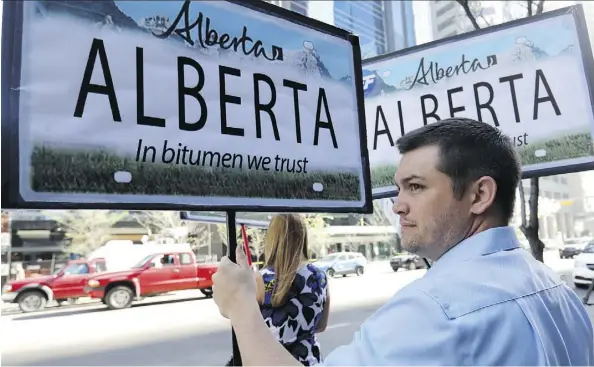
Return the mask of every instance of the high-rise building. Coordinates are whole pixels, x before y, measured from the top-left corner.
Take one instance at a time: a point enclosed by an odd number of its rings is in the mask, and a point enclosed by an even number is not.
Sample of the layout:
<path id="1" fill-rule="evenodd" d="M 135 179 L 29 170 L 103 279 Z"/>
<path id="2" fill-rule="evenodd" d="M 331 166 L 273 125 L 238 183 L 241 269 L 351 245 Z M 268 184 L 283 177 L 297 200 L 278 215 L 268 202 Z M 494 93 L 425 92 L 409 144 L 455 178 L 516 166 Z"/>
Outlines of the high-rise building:
<path id="1" fill-rule="evenodd" d="M 382 1 L 336 1 L 334 4 L 334 24 L 340 28 L 349 30 L 359 35 L 362 53 L 364 58 L 386 53 L 388 47 L 387 43 L 386 20 Z"/>
<path id="2" fill-rule="evenodd" d="M 435 0 L 430 2 L 431 20 L 434 40 L 453 36 L 474 30 L 474 26 L 466 16 L 463 8 L 456 0 Z M 474 1 L 470 2 L 472 12 L 477 15 L 476 18 L 477 22 L 481 28 L 493 24 L 501 23 L 501 19 L 508 18 L 514 4 L 507 3 L 504 1 Z"/>
<path id="3" fill-rule="evenodd" d="M 431 0 L 429 6 L 431 14 L 432 32 L 434 40 L 440 39 L 453 36 L 467 32 L 475 29 L 466 15 L 465 11 L 457 1 L 453 0 Z M 482 28 L 516 19 L 522 18 L 527 15 L 526 3 L 522 1 L 494 1 L 475 1 L 469 2 L 471 7 L 470 10 L 475 16 L 478 25 Z M 579 1 L 567 0 L 559 1 L 549 0 L 544 3 L 544 12 L 549 11 L 577 4 L 582 4 L 585 13 L 589 28 L 591 41 L 594 34 L 594 3 L 590 1 Z"/>
<path id="4" fill-rule="evenodd" d="M 270 0 L 268 2 L 352 32 L 359 35 L 362 58 L 364 59 L 410 47 L 416 45 L 413 5 L 411 1 L 380 1 L 376 0 L 356 1 L 322 1 L 318 0 L 306 1 L 292 1 Z M 383 212 L 387 213 L 388 220 L 383 223 L 368 223 L 361 227 L 361 216 L 336 214 L 327 222 L 336 228 L 351 228 L 349 236 L 335 234 L 327 241 L 331 244 L 328 250 L 339 251 L 349 250 L 362 252 L 369 259 L 390 257 L 395 245 L 393 231 L 398 222 L 390 214 L 392 202 L 388 199 L 383 199 L 377 203 Z M 381 232 L 387 228 L 391 231 L 372 237 L 351 234 L 357 228 L 368 234 L 376 230 Z M 377 252 L 379 257 L 372 255 Z"/>
<path id="5" fill-rule="evenodd" d="M 377 0 L 357 1 L 312 1 L 302 0 L 286 1 L 272 0 L 271 3 L 347 30 L 359 35 L 363 59 L 409 47 L 415 45 L 414 22 L 412 3 L 408 1 L 381 1 Z"/>

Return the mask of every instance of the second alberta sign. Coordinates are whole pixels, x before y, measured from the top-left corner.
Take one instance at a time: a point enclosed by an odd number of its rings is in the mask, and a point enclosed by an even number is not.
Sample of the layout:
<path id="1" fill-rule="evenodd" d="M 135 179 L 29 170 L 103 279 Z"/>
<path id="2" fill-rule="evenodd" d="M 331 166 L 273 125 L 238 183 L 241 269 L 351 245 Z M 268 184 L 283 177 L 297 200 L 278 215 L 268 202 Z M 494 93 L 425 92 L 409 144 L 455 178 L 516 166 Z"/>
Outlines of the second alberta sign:
<path id="1" fill-rule="evenodd" d="M 392 196 L 395 192 L 393 177 L 400 158 L 394 147 L 396 140 L 405 133 L 435 121 L 451 117 L 471 117 L 498 127 L 513 140 L 521 156 L 525 175 L 561 173 L 594 168 L 592 79 L 594 75 L 591 50 L 582 10 L 577 6 L 467 34 L 457 38 L 436 42 L 394 54 L 364 61 L 363 72 L 368 145 L 374 197 Z"/>

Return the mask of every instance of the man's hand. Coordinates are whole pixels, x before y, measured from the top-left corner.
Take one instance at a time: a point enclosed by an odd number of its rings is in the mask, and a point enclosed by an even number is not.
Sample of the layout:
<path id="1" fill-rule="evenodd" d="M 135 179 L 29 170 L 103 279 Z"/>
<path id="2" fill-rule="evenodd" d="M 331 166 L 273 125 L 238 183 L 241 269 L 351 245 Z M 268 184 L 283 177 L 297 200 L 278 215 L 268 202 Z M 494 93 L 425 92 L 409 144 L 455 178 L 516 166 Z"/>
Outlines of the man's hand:
<path id="1" fill-rule="evenodd" d="M 213 296 L 214 300 L 217 305 L 222 316 L 229 319 L 235 313 L 245 307 L 251 302 L 256 303 L 256 284 L 252 269 L 248 264 L 246 255 L 243 246 L 237 246 L 236 253 L 237 264 L 234 263 L 226 256 L 222 258 L 217 271 L 213 276 Z"/>

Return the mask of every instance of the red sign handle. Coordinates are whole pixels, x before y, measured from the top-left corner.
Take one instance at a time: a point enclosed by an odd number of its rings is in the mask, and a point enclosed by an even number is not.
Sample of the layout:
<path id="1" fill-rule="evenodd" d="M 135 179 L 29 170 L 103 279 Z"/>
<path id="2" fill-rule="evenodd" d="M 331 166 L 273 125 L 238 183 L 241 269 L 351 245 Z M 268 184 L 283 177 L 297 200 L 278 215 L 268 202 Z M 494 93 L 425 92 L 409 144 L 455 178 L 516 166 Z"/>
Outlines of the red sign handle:
<path id="1" fill-rule="evenodd" d="M 249 242 L 247 233 L 246 228 L 244 224 L 241 225 L 241 230 L 244 243 L 244 247 L 248 263 L 248 264 L 251 268 L 252 264 L 252 260 L 250 251 L 249 246 Z"/>

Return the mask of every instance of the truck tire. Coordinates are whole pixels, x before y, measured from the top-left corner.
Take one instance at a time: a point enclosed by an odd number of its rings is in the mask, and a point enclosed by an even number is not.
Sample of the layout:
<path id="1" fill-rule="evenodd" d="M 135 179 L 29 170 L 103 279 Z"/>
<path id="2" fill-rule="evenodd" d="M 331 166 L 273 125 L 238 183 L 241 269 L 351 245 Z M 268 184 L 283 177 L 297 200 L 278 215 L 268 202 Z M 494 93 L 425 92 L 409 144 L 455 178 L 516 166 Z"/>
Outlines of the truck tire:
<path id="1" fill-rule="evenodd" d="M 203 288 L 205 289 L 200 289 L 201 293 L 207 298 L 211 298 L 213 293 L 213 292 L 212 288 Z"/>
<path id="2" fill-rule="evenodd" d="M 21 293 L 18 297 L 17 302 L 22 312 L 26 313 L 38 311 L 44 309 L 46 305 L 47 301 L 46 295 L 43 291 L 39 290 L 26 290 Z"/>
<path id="3" fill-rule="evenodd" d="M 105 303 L 109 309 L 113 310 L 129 308 L 134 300 L 134 291 L 130 287 L 126 286 L 115 286 L 108 291 L 105 297 Z"/>

